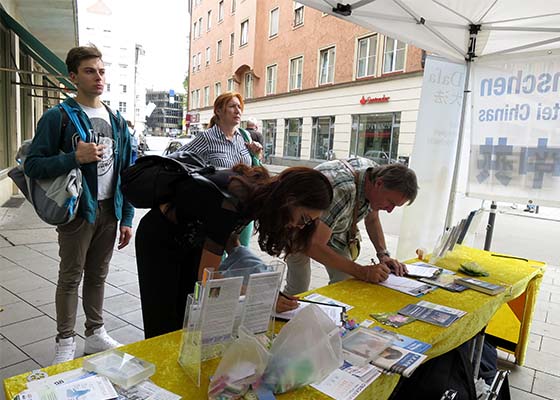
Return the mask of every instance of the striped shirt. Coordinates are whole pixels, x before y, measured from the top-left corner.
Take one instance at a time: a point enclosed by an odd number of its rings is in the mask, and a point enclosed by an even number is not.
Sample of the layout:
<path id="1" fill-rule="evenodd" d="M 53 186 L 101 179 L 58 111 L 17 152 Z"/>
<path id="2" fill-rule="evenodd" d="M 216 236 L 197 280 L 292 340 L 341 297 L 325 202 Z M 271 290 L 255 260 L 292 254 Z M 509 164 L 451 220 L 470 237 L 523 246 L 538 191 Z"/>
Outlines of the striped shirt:
<path id="1" fill-rule="evenodd" d="M 350 239 L 349 235 L 351 229 L 356 201 L 358 201 L 359 206 L 357 222 L 361 220 L 366 216 L 369 211 L 369 203 L 365 196 L 366 171 L 370 168 L 379 166 L 374 162 L 365 158 L 358 157 L 346 159 L 358 174 L 358 191 L 356 191 L 356 186 L 353 173 L 339 160 L 335 160 L 322 163 L 315 168 L 324 174 L 330 182 L 333 188 L 333 199 L 329 208 L 323 213 L 322 220 L 325 224 L 329 226 L 333 233 L 329 242 L 329 245 L 341 251 L 345 250 Z M 356 200 L 356 192 L 358 192 L 358 197 Z"/>
<path id="2" fill-rule="evenodd" d="M 252 159 L 250 153 L 240 132 L 236 129 L 232 141 L 228 140 L 223 132 L 218 125 L 214 125 L 213 127 L 204 132 L 197 135 L 194 140 L 180 148 L 179 151 L 183 151 L 187 150 L 195 153 L 199 155 L 209 164 L 219 168 L 231 168 L 236 165 L 241 163 L 250 166 L 252 165 Z"/>

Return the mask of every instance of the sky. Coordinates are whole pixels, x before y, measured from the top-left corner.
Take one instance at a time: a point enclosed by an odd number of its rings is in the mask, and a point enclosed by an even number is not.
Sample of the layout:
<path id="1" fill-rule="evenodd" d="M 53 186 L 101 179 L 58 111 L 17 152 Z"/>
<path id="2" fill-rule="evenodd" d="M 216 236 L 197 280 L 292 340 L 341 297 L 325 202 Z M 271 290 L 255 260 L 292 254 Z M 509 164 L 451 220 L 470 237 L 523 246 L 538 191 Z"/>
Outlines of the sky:
<path id="1" fill-rule="evenodd" d="M 137 44 L 141 44 L 145 51 L 143 63 L 143 74 L 147 89 L 166 90 L 172 89 L 183 92 L 182 83 L 188 71 L 188 45 L 189 25 L 188 0 L 102 0 L 113 12 L 113 24 L 115 24 L 113 31 L 121 31 L 123 35 L 130 35 Z M 100 0 L 78 0 L 78 5 L 80 18 L 85 14 L 81 12 Z"/>

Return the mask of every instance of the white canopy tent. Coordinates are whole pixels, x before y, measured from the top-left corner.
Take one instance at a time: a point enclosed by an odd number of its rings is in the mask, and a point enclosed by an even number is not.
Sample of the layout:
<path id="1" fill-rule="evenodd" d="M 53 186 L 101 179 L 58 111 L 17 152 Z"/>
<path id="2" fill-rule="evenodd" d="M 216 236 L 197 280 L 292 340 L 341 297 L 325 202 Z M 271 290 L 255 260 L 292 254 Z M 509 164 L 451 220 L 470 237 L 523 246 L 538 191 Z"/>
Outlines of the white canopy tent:
<path id="1" fill-rule="evenodd" d="M 474 57 L 483 57 L 520 52 L 560 48 L 560 2 L 547 0 L 468 0 L 357 0 L 341 3 L 331 0 L 300 0 L 303 4 L 413 45 L 452 60 L 470 60 Z"/>
<path id="2" fill-rule="evenodd" d="M 467 70 L 464 85 L 464 97 L 459 126 L 455 160 L 444 227 L 453 225 L 453 212 L 458 179 L 467 103 L 466 98 L 468 93 L 471 62 L 477 59 L 497 59 L 515 54 L 538 51 L 559 54 L 560 44 L 560 2 L 545 0 L 523 1 L 519 0 L 355 0 L 341 3 L 331 0 L 300 0 L 301 3 L 321 11 L 351 22 L 433 53 L 454 62 L 466 63 Z"/>

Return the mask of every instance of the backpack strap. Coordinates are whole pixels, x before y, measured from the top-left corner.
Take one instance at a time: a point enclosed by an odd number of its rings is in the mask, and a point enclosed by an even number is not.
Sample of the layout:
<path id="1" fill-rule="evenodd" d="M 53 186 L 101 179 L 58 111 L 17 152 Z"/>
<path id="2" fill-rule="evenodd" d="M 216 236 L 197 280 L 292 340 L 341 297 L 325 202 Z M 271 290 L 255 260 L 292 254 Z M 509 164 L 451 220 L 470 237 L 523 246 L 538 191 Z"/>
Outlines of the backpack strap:
<path id="1" fill-rule="evenodd" d="M 74 110 L 69 106 L 65 103 L 64 102 L 59 105 L 59 107 L 65 111 L 68 117 L 72 123 L 73 123 L 77 130 L 80 136 L 82 141 L 87 142 L 87 140 L 88 136 L 78 118 Z"/>
<path id="2" fill-rule="evenodd" d="M 238 129 L 245 142 L 249 144 L 253 142 L 250 133 L 246 130 L 244 128 L 238 127 Z M 259 158 L 254 154 L 250 151 L 248 152 L 250 153 L 252 160 L 252 166 L 261 166 L 262 164 Z"/>

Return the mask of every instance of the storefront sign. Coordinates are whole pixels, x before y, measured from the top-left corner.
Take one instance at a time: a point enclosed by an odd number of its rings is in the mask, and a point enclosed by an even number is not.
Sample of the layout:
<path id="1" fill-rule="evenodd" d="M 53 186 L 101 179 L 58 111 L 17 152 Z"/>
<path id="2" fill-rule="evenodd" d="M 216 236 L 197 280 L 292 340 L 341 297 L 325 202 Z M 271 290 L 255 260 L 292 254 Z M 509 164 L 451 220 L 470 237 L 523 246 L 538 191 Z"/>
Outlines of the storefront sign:
<path id="1" fill-rule="evenodd" d="M 365 104 L 376 103 L 382 103 L 389 102 L 390 97 L 384 95 L 381 97 L 373 97 L 367 96 L 369 97 L 362 96 L 362 98 L 360 100 L 360 104 L 365 105 Z"/>

